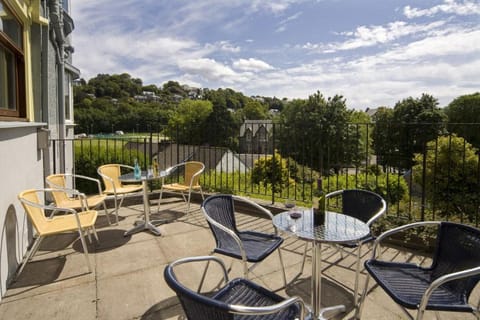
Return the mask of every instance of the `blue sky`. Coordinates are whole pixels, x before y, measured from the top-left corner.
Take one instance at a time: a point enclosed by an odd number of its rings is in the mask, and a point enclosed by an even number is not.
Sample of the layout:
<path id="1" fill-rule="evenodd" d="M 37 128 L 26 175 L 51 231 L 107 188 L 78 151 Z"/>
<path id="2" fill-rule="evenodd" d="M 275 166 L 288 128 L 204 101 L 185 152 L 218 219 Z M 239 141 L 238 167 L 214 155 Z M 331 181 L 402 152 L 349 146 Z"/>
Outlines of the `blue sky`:
<path id="1" fill-rule="evenodd" d="M 170 80 L 193 86 L 213 89 L 230 88 L 248 95 L 257 95 L 282 98 L 306 98 L 318 90 L 327 97 L 340 94 L 346 98 L 348 108 L 363 110 L 380 106 L 393 107 L 397 101 L 409 97 L 419 97 L 423 93 L 431 94 L 439 100 L 441 108 L 458 96 L 480 91 L 480 0 L 424 0 L 420 1 L 386 0 L 240 0 L 82 0 L 71 2 L 71 13 L 75 23 L 72 43 L 75 48 L 74 65 L 81 69 L 81 77 L 87 80 L 101 73 L 128 73 L 133 77 L 142 79 L 144 84 L 160 85 Z"/>

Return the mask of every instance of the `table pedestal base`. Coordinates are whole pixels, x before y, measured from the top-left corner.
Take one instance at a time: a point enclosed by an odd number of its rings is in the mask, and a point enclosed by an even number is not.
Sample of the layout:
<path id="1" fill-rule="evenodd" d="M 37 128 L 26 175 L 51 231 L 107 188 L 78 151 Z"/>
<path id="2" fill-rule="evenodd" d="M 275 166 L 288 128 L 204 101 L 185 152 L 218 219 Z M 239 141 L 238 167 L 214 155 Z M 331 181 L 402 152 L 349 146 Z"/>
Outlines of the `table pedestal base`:
<path id="1" fill-rule="evenodd" d="M 148 230 L 152 232 L 154 234 L 158 236 L 162 235 L 161 234 L 160 230 L 153 224 L 150 222 L 142 221 L 133 228 L 129 230 L 124 233 L 124 236 L 127 236 L 141 231 Z"/>

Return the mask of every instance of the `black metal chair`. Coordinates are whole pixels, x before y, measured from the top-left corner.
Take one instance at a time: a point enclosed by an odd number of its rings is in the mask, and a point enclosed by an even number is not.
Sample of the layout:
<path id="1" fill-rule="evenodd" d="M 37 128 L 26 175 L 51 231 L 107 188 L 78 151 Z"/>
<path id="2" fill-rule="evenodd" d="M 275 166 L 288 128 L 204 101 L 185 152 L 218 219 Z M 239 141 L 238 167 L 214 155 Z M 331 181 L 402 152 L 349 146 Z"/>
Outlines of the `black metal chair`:
<path id="1" fill-rule="evenodd" d="M 207 220 L 216 242 L 216 248 L 212 251 L 220 254 L 243 260 L 244 272 L 244 277 L 248 279 L 248 274 L 257 263 L 262 261 L 274 251 L 278 249 L 279 257 L 283 272 L 284 287 L 287 283 L 282 256 L 280 250 L 280 246 L 283 242 L 283 238 L 277 235 L 277 229 L 273 226 L 276 234 L 269 234 L 253 231 L 239 231 L 236 225 L 234 201 L 241 201 L 263 213 L 271 219 L 273 219 L 272 213 L 268 210 L 254 202 L 244 198 L 232 195 L 219 194 L 208 197 L 202 204 L 202 210 Z M 249 268 L 247 263 L 253 263 L 253 265 Z"/>
<path id="2" fill-rule="evenodd" d="M 358 219 L 366 223 L 369 227 L 386 212 L 387 205 L 385 200 L 378 194 L 367 190 L 357 189 L 347 189 L 345 190 L 339 190 L 329 193 L 325 196 L 328 204 L 330 206 L 339 208 L 338 212 Z M 335 245 L 338 250 L 340 250 L 343 258 L 343 253 L 351 255 L 356 253 L 356 271 L 354 289 L 354 304 L 357 305 L 358 295 L 358 286 L 361 263 L 361 252 L 362 245 L 371 242 L 376 239 L 371 233 L 359 241 Z M 305 262 L 308 242 L 306 242 L 301 270 L 303 272 Z M 349 251 L 344 249 L 352 249 L 354 252 Z"/>
<path id="3" fill-rule="evenodd" d="M 286 299 L 258 285 L 247 279 L 239 278 L 229 281 L 227 271 L 225 266 L 219 258 L 212 256 L 206 256 L 202 257 L 191 257 L 178 260 L 168 265 L 164 271 L 164 278 L 169 286 L 176 294 L 179 299 L 185 313 L 187 319 L 202 320 L 243 319 L 274 320 L 291 319 L 305 319 L 306 309 L 305 305 L 302 299 L 298 297 L 293 297 Z M 219 290 L 212 294 L 208 295 L 203 294 L 190 289 L 184 285 L 178 280 L 174 270 L 176 266 L 186 263 L 197 262 L 201 261 L 213 261 L 219 264 L 222 268 L 224 285 Z"/>
<path id="4" fill-rule="evenodd" d="M 462 312 L 473 313 L 478 319 L 480 315 L 479 304 L 475 306 L 469 304 L 469 296 L 480 279 L 480 230 L 469 226 L 448 222 L 431 221 L 414 223 L 399 227 L 383 233 L 375 241 L 372 258 L 365 262 L 365 267 L 369 275 L 366 280 L 364 289 L 357 312 L 356 317 L 360 318 L 368 286 L 370 275 L 382 289 L 397 303 L 409 318 L 414 318 L 406 309 L 417 310 L 417 319 L 421 320 L 426 310 Z M 380 260 L 378 249 L 382 241 L 396 233 L 409 229 L 427 226 L 438 226 L 437 237 L 437 242 L 430 266 L 424 267 L 411 263 L 386 261 Z"/>

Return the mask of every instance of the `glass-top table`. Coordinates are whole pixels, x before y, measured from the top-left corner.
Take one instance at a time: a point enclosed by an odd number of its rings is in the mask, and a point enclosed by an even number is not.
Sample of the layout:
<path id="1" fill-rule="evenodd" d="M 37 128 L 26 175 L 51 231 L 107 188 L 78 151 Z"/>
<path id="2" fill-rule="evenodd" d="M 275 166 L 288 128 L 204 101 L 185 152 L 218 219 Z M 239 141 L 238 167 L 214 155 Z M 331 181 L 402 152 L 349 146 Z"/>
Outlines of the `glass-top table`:
<path id="1" fill-rule="evenodd" d="M 360 220 L 343 214 L 327 211 L 325 214 L 324 224 L 314 226 L 313 219 L 313 213 L 312 209 L 301 210 L 297 209 L 280 213 L 274 216 L 273 223 L 278 229 L 302 239 L 313 243 L 311 298 L 312 310 L 315 317 L 321 319 L 331 317 L 337 313 L 345 311 L 345 305 L 321 308 L 321 281 L 322 277 L 321 258 L 321 243 L 349 243 L 359 241 L 370 233 L 368 225 Z M 294 212 L 300 214 L 298 218 L 292 218 Z"/>
<path id="2" fill-rule="evenodd" d="M 125 236 L 142 231 L 147 230 L 158 236 L 162 235 L 160 231 L 150 220 L 150 208 L 148 192 L 148 181 L 151 181 L 159 179 L 163 179 L 170 173 L 167 171 L 160 171 L 158 175 L 156 176 L 147 173 L 147 171 L 141 171 L 141 179 L 136 179 L 132 172 L 125 174 L 121 175 L 119 178 L 120 181 L 128 183 L 142 182 L 143 192 L 143 198 L 145 219 L 136 224 L 134 227 L 129 230 L 125 231 L 124 236 Z"/>

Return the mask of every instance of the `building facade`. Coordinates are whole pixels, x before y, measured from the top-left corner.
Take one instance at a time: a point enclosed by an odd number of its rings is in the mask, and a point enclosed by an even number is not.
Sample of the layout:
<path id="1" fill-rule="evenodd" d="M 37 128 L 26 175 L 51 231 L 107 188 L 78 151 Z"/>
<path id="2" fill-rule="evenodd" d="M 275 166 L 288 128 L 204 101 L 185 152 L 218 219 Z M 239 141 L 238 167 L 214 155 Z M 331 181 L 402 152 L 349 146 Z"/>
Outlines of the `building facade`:
<path id="1" fill-rule="evenodd" d="M 54 172 L 70 172 L 73 168 L 72 153 L 64 143 L 55 146 L 50 143 L 50 139 L 68 139 L 74 136 L 72 81 L 79 77 L 79 71 L 72 64 L 73 49 L 70 40 L 74 25 L 69 13 L 69 0 L 0 0 L 0 173 L 2 177 L 0 184 L 0 291 L 0 299 L 4 294 L 9 283 L 14 280 L 15 273 L 32 239 L 34 232 L 17 197 L 18 193 L 26 189 L 45 187 L 45 177 Z M 54 158 L 53 148 L 57 149 Z"/>

